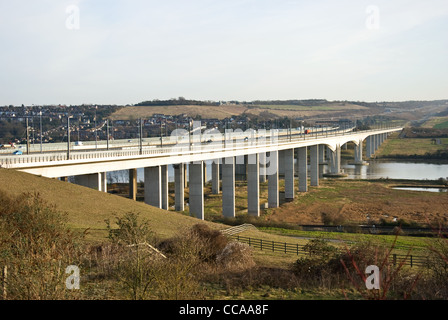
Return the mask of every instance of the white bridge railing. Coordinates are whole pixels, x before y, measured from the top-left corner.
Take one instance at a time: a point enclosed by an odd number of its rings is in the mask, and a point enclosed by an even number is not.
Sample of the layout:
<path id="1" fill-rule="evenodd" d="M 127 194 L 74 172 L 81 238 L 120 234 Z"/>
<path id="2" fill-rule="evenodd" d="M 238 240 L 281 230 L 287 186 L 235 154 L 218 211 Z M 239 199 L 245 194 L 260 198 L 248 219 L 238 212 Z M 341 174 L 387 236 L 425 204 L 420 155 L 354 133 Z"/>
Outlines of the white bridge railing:
<path id="1" fill-rule="evenodd" d="M 182 143 L 173 143 L 168 146 L 160 147 L 151 146 L 135 147 L 131 147 L 124 149 L 116 149 L 100 151 L 76 151 L 72 150 L 63 152 L 44 153 L 40 153 L 20 155 L 0 155 L 0 167 L 7 168 L 22 164 L 32 164 L 65 161 L 84 161 L 105 159 L 112 158 L 124 158 L 123 159 L 138 157 L 155 157 L 167 155 L 184 155 L 200 153 L 207 153 L 219 151 L 240 150 L 242 149 L 267 147 L 275 145 L 283 145 L 303 141 L 307 141 L 320 138 L 357 135 L 361 133 L 366 134 L 388 130 L 399 130 L 402 128 L 389 128 L 359 131 L 355 131 L 351 128 L 347 129 L 322 131 L 317 131 L 306 134 L 296 134 L 298 133 L 286 134 L 283 131 L 280 135 L 274 131 L 266 132 L 266 135 L 262 137 L 248 137 L 247 141 L 242 140 L 247 133 L 240 134 L 236 136 L 230 136 L 230 139 L 224 139 L 220 141 L 213 141 L 209 143 L 203 142 L 192 145 L 185 141 Z"/>

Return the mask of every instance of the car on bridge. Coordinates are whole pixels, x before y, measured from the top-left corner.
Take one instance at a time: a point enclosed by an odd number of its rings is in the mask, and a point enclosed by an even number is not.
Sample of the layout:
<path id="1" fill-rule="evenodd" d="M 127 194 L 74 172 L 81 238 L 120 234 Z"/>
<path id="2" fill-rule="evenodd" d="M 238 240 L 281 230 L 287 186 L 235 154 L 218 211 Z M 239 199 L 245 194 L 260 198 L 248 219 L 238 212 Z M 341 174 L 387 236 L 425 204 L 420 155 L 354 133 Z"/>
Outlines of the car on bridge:
<path id="1" fill-rule="evenodd" d="M 16 146 L 13 142 L 9 142 L 11 143 L 5 144 L 0 145 L 0 149 L 15 148 L 16 148 Z"/>

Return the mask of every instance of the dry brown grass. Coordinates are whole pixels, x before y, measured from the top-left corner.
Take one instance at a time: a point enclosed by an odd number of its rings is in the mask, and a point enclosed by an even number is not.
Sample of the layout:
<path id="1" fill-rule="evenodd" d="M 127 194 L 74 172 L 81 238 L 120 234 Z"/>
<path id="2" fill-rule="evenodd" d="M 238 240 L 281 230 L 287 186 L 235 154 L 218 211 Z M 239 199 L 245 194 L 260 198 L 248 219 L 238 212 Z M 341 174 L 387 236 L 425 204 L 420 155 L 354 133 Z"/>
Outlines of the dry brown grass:
<path id="1" fill-rule="evenodd" d="M 249 107 L 242 105 L 207 106 L 185 105 L 157 106 L 133 106 L 125 107 L 112 114 L 109 118 L 113 120 L 129 120 L 141 118 L 147 118 L 155 114 L 176 115 L 185 114 L 191 117 L 200 116 L 205 119 L 210 118 L 222 119 L 234 116 L 245 114 L 258 116 L 263 113 L 269 112 L 273 117 L 313 117 L 327 114 L 332 116 L 339 115 L 344 115 L 356 113 L 361 115 L 371 115 L 377 111 L 359 105 L 335 103 L 324 107 L 313 107 L 276 105 L 256 107 Z"/>
<path id="2" fill-rule="evenodd" d="M 185 114 L 191 117 L 199 115 L 203 118 L 212 118 L 223 119 L 227 117 L 231 117 L 233 115 L 239 115 L 245 112 L 247 108 L 243 106 L 236 105 L 214 106 L 179 105 L 174 105 L 170 106 L 136 106 L 126 107 L 119 110 L 111 115 L 109 119 L 116 120 L 120 120 L 144 118 L 150 117 L 154 114 L 176 115 Z"/>
<path id="3" fill-rule="evenodd" d="M 42 177 L 7 169 L 0 169 L 0 189 L 12 195 L 18 195 L 24 192 L 38 192 L 45 201 L 56 206 L 57 210 L 67 213 L 68 220 L 67 225 L 72 228 L 82 231 L 89 228 L 88 240 L 104 240 L 107 236 L 107 232 L 105 220 L 115 221 L 115 218 L 129 212 L 139 213 L 141 217 L 148 220 L 157 230 L 158 237 L 170 237 L 179 232 L 194 225 L 199 220 L 171 211 L 167 211 L 119 196 L 93 190 L 85 187 L 62 181 Z M 205 222 L 219 229 L 225 227 L 221 225 Z"/>

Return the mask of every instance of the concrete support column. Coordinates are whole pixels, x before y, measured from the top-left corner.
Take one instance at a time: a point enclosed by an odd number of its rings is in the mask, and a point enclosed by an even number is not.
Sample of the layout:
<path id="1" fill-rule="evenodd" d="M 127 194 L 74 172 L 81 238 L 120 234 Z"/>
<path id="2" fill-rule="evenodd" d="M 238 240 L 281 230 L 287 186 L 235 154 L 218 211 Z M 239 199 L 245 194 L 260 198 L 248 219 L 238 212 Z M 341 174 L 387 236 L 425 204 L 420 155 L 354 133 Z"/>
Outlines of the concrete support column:
<path id="1" fill-rule="evenodd" d="M 307 192 L 308 190 L 308 185 L 307 180 L 308 176 L 307 169 L 307 147 L 300 147 L 302 148 L 298 148 L 298 156 L 299 176 L 299 192 Z"/>
<path id="2" fill-rule="evenodd" d="M 366 139 L 366 158 L 370 159 L 372 156 L 372 140 L 371 136 L 368 136 Z"/>
<path id="3" fill-rule="evenodd" d="M 357 145 L 355 143 L 355 164 L 362 164 L 363 162 L 363 152 L 362 154 L 363 148 L 363 142 L 361 139 Z"/>
<path id="4" fill-rule="evenodd" d="M 327 145 L 325 148 L 325 158 L 327 163 L 329 163 L 331 159 L 332 152 L 333 152 Z"/>
<path id="5" fill-rule="evenodd" d="M 266 154 L 267 153 L 263 152 L 259 154 L 259 166 L 260 178 L 260 182 L 265 182 L 267 181 L 266 174 Z"/>
<path id="6" fill-rule="evenodd" d="M 199 219 L 204 220 L 204 191 L 203 166 L 202 161 L 198 161 L 189 164 L 189 206 L 190 214 L 198 218 Z"/>
<path id="7" fill-rule="evenodd" d="M 212 162 L 212 193 L 215 194 L 219 194 L 220 192 L 220 178 L 219 176 L 220 164 L 218 159 L 217 159 Z"/>
<path id="8" fill-rule="evenodd" d="M 245 180 L 247 177 L 247 156 L 236 156 L 234 160 L 235 164 L 235 174 L 241 179 Z"/>
<path id="9" fill-rule="evenodd" d="M 268 208 L 275 208 L 279 207 L 279 184 L 278 161 L 278 157 L 279 151 L 273 151 L 269 153 L 269 159 L 268 180 Z"/>
<path id="10" fill-rule="evenodd" d="M 259 187 L 259 179 L 260 175 L 259 170 L 259 154 L 248 155 L 247 191 L 248 197 L 248 214 L 258 217 L 260 215 L 260 211 L 259 194 L 260 194 Z"/>
<path id="11" fill-rule="evenodd" d="M 168 166 L 166 165 L 162 165 L 161 168 L 161 208 L 167 210 L 169 209 L 169 197 L 168 178 Z"/>
<path id="12" fill-rule="evenodd" d="M 74 180 L 75 184 L 76 184 L 86 187 L 100 191 L 102 191 L 102 182 L 101 173 L 96 173 L 92 174 L 78 175 L 74 176 Z"/>
<path id="13" fill-rule="evenodd" d="M 224 217 L 235 217 L 235 157 L 228 157 L 223 159 L 222 168 L 222 213 Z"/>
<path id="14" fill-rule="evenodd" d="M 374 136 L 373 134 L 373 138 L 374 144 L 373 142 L 374 148 L 373 152 L 374 154 L 377 150 L 379 145 L 378 137 L 379 136 L 375 134 Z"/>
<path id="15" fill-rule="evenodd" d="M 144 202 L 149 205 L 159 208 L 162 208 L 162 173 L 161 166 L 157 166 L 153 167 L 148 167 L 144 168 L 144 182 L 145 180 L 144 189 Z"/>
<path id="16" fill-rule="evenodd" d="M 318 158 L 319 164 L 324 164 L 326 163 L 325 154 L 325 148 L 327 148 L 323 145 L 320 145 L 318 148 Z"/>
<path id="17" fill-rule="evenodd" d="M 337 145 L 335 151 L 331 153 L 330 170 L 330 174 L 338 174 L 340 173 L 340 169 L 341 149 L 340 145 Z"/>
<path id="18" fill-rule="evenodd" d="M 106 192 L 107 194 L 107 174 L 106 172 L 102 172 L 101 174 L 100 172 L 101 178 L 101 190 L 102 192 Z"/>
<path id="19" fill-rule="evenodd" d="M 319 186 L 319 150 L 321 149 L 318 144 L 313 146 L 310 146 L 310 185 L 313 186 Z"/>
<path id="20" fill-rule="evenodd" d="M 135 201 L 136 200 L 137 188 L 137 169 L 133 168 L 135 169 L 129 169 L 129 198 Z"/>
<path id="21" fill-rule="evenodd" d="M 185 210 L 184 201 L 184 166 L 181 162 L 181 164 L 174 165 L 174 173 L 175 195 L 175 210 L 178 211 L 183 211 Z"/>
<path id="22" fill-rule="evenodd" d="M 288 200 L 293 200 L 294 198 L 295 192 L 294 175 L 295 177 L 294 166 L 294 149 L 287 149 L 283 151 L 284 171 L 285 182 L 284 187 L 285 185 L 285 199 Z"/>
<path id="23" fill-rule="evenodd" d="M 279 151 L 278 152 L 278 172 L 279 176 L 284 176 L 285 172 L 285 150 L 281 150 Z"/>

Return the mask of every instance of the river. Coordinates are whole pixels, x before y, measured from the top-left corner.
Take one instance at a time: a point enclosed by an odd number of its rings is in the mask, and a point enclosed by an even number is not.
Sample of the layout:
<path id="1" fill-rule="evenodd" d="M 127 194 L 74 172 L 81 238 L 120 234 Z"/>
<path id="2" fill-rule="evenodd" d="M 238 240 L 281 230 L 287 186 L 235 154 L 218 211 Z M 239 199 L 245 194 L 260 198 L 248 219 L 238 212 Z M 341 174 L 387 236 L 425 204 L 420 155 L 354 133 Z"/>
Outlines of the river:
<path id="1" fill-rule="evenodd" d="M 342 161 L 341 167 L 348 176 L 343 179 L 378 179 L 382 178 L 387 179 L 432 180 L 436 180 L 442 177 L 444 178 L 448 178 L 448 164 L 405 162 L 400 162 L 392 161 L 388 162 L 378 161 L 369 161 L 369 165 L 356 166 L 347 163 L 347 161 Z M 128 182 L 128 171 L 117 171 L 115 172 L 109 172 L 108 175 L 114 182 Z M 144 181 L 143 167 L 137 170 L 137 181 Z M 174 168 L 170 165 L 168 169 L 169 180 L 170 182 L 174 181 Z M 207 165 L 207 182 L 211 177 L 211 161 L 206 161 Z"/>
<path id="2" fill-rule="evenodd" d="M 348 176 L 347 179 L 378 179 L 382 178 L 397 179 L 424 180 L 436 180 L 442 177 L 447 179 L 448 175 L 448 164 L 444 164 L 407 162 L 397 162 L 369 161 L 369 165 L 357 166 L 348 164 L 343 161 L 341 167 Z"/>

